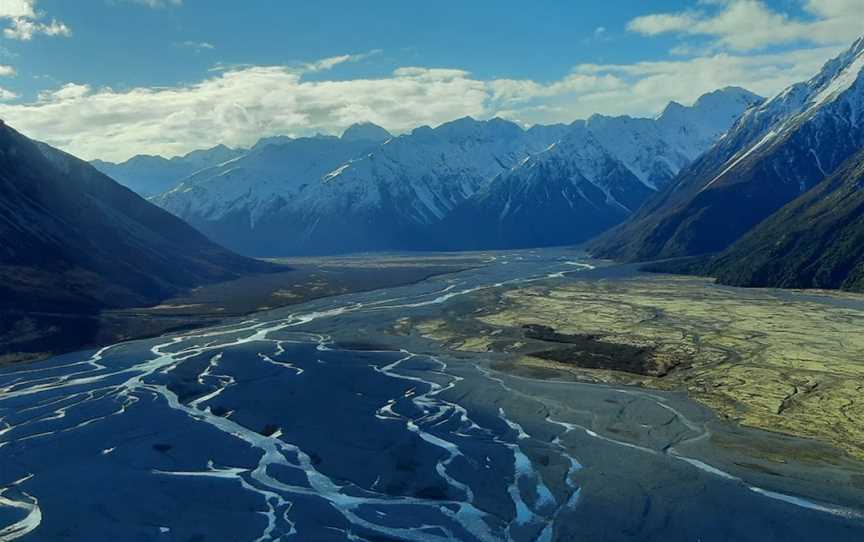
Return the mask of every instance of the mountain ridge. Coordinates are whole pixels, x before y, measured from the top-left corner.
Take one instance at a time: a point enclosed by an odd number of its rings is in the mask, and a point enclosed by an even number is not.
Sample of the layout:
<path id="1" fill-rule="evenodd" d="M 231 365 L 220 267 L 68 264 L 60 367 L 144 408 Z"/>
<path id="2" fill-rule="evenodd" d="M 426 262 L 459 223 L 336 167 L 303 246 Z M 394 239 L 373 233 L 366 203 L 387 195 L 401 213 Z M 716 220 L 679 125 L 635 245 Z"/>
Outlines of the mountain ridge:
<path id="1" fill-rule="evenodd" d="M 623 221 L 660 187 L 664 186 L 683 168 L 713 144 L 745 109 L 761 101 L 760 97 L 742 89 L 731 87 L 704 95 L 694 106 L 670 105 L 654 119 L 595 115 L 586 120 L 572 123 L 558 142 L 526 159 L 494 179 L 459 207 L 436 228 L 439 246 L 452 249 L 511 248 L 574 244 L 580 243 Z M 471 238 L 461 239 L 452 234 L 461 230 L 472 231 Z"/>
<path id="2" fill-rule="evenodd" d="M 588 249 L 597 257 L 634 261 L 680 257 L 721 251 L 767 217 L 817 184 L 864 144 L 864 124 L 857 121 L 864 109 L 864 38 L 860 38 L 847 50 L 825 64 L 818 74 L 809 80 L 792 85 L 762 104 L 747 111 L 713 148 L 681 173 L 672 185 L 650 200 L 626 222 L 591 242 Z"/>
<path id="3" fill-rule="evenodd" d="M 595 211 L 594 203 L 571 206 L 568 216 L 578 213 L 595 216 L 597 226 L 607 227 L 624 219 L 649 193 L 670 180 L 678 170 L 699 155 L 746 108 L 762 99 L 742 89 L 730 88 L 706 95 L 696 105 L 651 119 L 597 116 L 567 125 L 538 125 L 527 129 L 503 119 L 476 120 L 468 116 L 433 127 L 422 126 L 395 138 L 371 124 L 349 128 L 342 137 L 276 138 L 223 165 L 197 172 L 174 189 L 152 199 L 230 248 L 254 255 L 316 254 L 391 249 L 425 250 L 464 246 L 453 238 L 461 223 L 474 223 L 474 231 L 487 230 L 477 247 L 521 245 L 529 241 L 509 226 L 493 235 L 495 211 L 478 211 L 487 224 L 470 219 L 471 210 L 462 210 L 451 220 L 450 215 L 463 206 L 481 205 L 503 199 L 483 195 L 502 174 L 514 179 L 538 157 L 562 152 L 559 143 L 580 133 L 591 133 L 591 145 L 614 161 L 621 189 L 610 186 L 616 183 L 608 174 L 600 191 L 627 202 L 623 207 L 613 202 Z M 584 219 L 577 234 L 544 237 L 539 227 L 534 238 L 542 244 L 579 241 L 599 230 Z M 561 186 L 573 201 L 584 198 L 575 190 Z M 355 138 L 361 130 L 379 137 Z M 584 178 L 593 178 L 593 173 L 582 171 Z M 509 244 L 503 231 L 513 238 Z M 566 230 L 564 222 L 555 225 Z"/>
<path id="4" fill-rule="evenodd" d="M 2 308 L 50 310 L 128 306 L 153 302 L 192 286 L 233 278 L 248 272 L 266 271 L 273 266 L 238 256 L 223 249 L 171 214 L 149 203 L 81 160 L 45 144 L 32 141 L 5 124 L 0 129 L 0 229 L 4 241 L 0 255 Z M 65 286 L 56 288 L 44 287 L 53 280 Z"/>

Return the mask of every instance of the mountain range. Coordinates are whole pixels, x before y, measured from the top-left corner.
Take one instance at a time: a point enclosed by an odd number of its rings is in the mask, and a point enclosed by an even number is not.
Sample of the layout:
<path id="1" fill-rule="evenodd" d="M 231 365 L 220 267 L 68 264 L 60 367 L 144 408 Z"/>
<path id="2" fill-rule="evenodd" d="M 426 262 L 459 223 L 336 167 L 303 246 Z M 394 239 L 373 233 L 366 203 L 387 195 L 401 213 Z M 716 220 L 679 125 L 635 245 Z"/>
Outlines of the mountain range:
<path id="1" fill-rule="evenodd" d="M 706 94 L 689 107 L 672 102 L 656 119 L 596 116 L 568 125 L 540 125 L 527 129 L 499 118 L 483 121 L 465 117 L 433 128 L 424 126 L 397 137 L 370 123 L 350 127 L 341 137 L 319 136 L 308 138 L 271 137 L 262 140 L 240 156 L 200 170 L 178 181 L 172 160 L 161 162 L 166 168 L 162 178 L 175 187 L 150 199 L 194 226 L 221 244 L 246 255 L 263 256 L 399 249 L 417 250 L 432 249 L 500 248 L 578 243 L 625 219 L 647 198 L 671 181 L 679 171 L 710 147 L 746 109 L 762 99 L 743 89 L 731 87 Z"/>
<path id="2" fill-rule="evenodd" d="M 714 253 L 724 250 L 754 227 L 790 202 L 806 194 L 864 146 L 864 41 L 863 37 L 836 58 L 828 62 L 817 75 L 805 82 L 794 84 L 762 104 L 747 111 L 712 149 L 681 172 L 674 182 L 651 199 L 632 217 L 591 244 L 590 249 L 595 256 L 632 261 L 640 261 Z"/>
<path id="3" fill-rule="evenodd" d="M 167 158 L 151 155 L 137 155 L 121 163 L 113 163 L 95 159 L 91 163 L 95 168 L 144 197 L 154 196 L 171 189 L 183 179 L 200 170 L 221 164 L 245 154 L 246 149 L 233 149 L 223 145 L 218 145 L 209 149 L 197 150 L 182 156 Z"/>
<path id="4" fill-rule="evenodd" d="M 465 117 L 433 128 L 424 126 L 397 137 L 370 123 L 352 126 L 343 135 L 302 138 L 279 136 L 262 139 L 249 150 L 198 151 L 183 158 L 159 161 L 156 174 L 170 189 L 150 199 L 222 244 L 248 255 L 322 254 L 370 250 L 499 249 L 580 243 L 599 235 L 586 246 L 594 256 L 626 261 L 654 261 L 654 269 L 709 274 L 726 283 L 739 285 L 861 288 L 860 265 L 864 249 L 859 247 L 861 166 L 864 137 L 864 37 L 828 63 L 813 78 L 793 85 L 767 100 L 734 86 L 703 95 L 690 107 L 672 102 L 655 118 L 593 116 L 584 121 L 526 129 L 503 119 L 480 121 Z M 170 168 L 197 155 L 200 168 L 182 179 Z"/>
<path id="5" fill-rule="evenodd" d="M 573 244 L 585 241 L 624 220 L 648 198 L 671 181 L 679 171 L 712 145 L 748 107 L 761 101 L 761 97 L 740 88 L 726 88 L 702 96 L 689 108 L 672 101 L 656 119 L 622 117 L 592 116 L 586 121 L 577 121 L 570 125 L 560 140 L 493 179 L 441 222 L 438 239 L 447 239 L 444 248 L 513 248 Z M 472 231 L 469 237 L 455 235 L 459 231 Z"/>

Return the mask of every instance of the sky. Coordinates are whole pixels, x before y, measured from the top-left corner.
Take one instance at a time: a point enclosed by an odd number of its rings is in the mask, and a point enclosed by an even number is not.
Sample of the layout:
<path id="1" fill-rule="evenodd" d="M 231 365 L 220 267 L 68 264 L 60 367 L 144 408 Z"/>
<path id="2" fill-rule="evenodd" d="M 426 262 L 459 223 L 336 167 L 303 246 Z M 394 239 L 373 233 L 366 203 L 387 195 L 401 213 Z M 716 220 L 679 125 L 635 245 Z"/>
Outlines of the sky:
<path id="1" fill-rule="evenodd" d="M 864 33 L 864 0 L 629 0 L 528 2 L 513 0 L 358 1 L 242 0 L 0 0 L 0 117 L 16 129 L 86 159 L 124 160 L 136 154 L 176 155 L 222 143 L 236 147 L 250 146 L 262 136 L 338 134 L 353 122 L 372 121 L 396 134 L 469 115 L 481 119 L 499 116 L 523 124 L 569 122 L 595 114 L 651 116 L 672 100 L 688 105 L 705 92 L 735 84 L 767 97 L 816 73 L 821 65 Z"/>

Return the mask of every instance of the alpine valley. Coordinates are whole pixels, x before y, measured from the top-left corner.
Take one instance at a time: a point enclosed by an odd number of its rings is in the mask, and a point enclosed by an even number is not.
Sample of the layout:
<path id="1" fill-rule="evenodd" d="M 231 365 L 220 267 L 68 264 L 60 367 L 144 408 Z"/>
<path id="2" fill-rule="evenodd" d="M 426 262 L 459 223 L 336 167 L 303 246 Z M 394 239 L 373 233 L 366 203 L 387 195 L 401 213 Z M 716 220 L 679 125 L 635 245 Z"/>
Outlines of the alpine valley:
<path id="1" fill-rule="evenodd" d="M 266 256 L 406 249 L 508 248 L 579 243 L 624 220 L 647 199 L 713 144 L 747 108 L 762 101 L 758 96 L 739 88 L 725 88 L 700 97 L 691 107 L 671 102 L 657 119 L 597 116 L 568 125 L 538 125 L 526 130 L 514 123 L 497 118 L 485 121 L 463 118 L 432 128 L 424 126 L 396 138 L 370 123 L 350 127 L 341 137 L 265 138 L 240 157 L 212 150 L 192 154 L 229 159 L 184 178 L 178 164 L 187 164 L 189 156 L 171 160 L 137 157 L 123 164 L 94 163 L 100 170 L 126 180 L 146 196 L 169 184 L 174 187 L 150 199 L 225 246 L 247 255 Z M 153 182 L 142 185 L 139 162 L 149 163 L 146 175 Z M 472 236 L 459 235 L 469 222 Z"/>
<path id="2" fill-rule="evenodd" d="M 0 542 L 231 541 L 396 542 L 775 542 L 864 541 L 864 90 L 864 44 L 858 0 L 690 0 L 672 11 L 652 13 L 658 2 L 551 2 L 536 10 L 505 0 L 491 8 L 471 2 L 346 3 L 337 9 L 320 3 L 153 0 L 81 2 L 0 0 L 0 519 Z"/>

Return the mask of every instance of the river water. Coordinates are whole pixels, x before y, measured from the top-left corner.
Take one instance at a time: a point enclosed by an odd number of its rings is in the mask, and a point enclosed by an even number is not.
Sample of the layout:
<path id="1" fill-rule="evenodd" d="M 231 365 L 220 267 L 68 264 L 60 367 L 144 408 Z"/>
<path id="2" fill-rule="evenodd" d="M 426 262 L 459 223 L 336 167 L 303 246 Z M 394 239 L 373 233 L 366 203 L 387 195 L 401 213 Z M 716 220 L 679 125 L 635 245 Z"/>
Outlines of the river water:
<path id="1" fill-rule="evenodd" d="M 385 332 L 396 318 L 437 315 L 472 292 L 541 280 L 560 280 L 592 268 L 591 263 L 560 250 L 501 254 L 487 266 L 402 287 L 330 298 L 261 314 L 223 326 L 110 346 L 0 370 L 0 540 L 180 540 L 185 541 L 326 540 L 537 540 L 864 540 L 864 519 L 854 508 L 815 502 L 746 483 L 695 458 L 676 454 L 673 446 L 704 437 L 705 412 L 652 393 L 581 384 L 532 381 L 494 372 L 482 357 L 437 352 L 419 338 L 395 339 Z M 624 438 L 595 430 L 605 419 L 639 431 Z"/>

